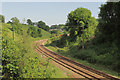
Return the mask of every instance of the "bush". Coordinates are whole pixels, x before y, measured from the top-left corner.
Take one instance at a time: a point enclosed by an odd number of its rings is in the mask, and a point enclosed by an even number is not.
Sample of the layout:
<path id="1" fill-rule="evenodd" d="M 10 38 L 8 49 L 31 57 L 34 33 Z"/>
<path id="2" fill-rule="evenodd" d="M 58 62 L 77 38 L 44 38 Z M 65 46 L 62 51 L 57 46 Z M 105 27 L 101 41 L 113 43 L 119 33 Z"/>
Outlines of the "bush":
<path id="1" fill-rule="evenodd" d="M 87 50 L 81 50 L 81 51 L 74 54 L 74 58 L 75 57 L 79 59 L 86 60 L 91 63 L 96 63 L 97 59 L 96 57 L 98 56 L 96 55 L 94 50 L 90 49 Z"/>
<path id="2" fill-rule="evenodd" d="M 30 26 L 28 29 L 27 33 L 29 34 L 27 35 L 30 35 L 35 38 L 37 37 L 41 37 L 42 36 L 41 31 L 41 29 L 33 26 Z"/>
<path id="3" fill-rule="evenodd" d="M 114 59 L 112 55 L 108 53 L 106 54 L 97 56 L 97 63 L 99 63 L 105 65 L 112 65 L 112 64 L 114 61 Z"/>
<path id="4" fill-rule="evenodd" d="M 20 60 L 19 61 L 21 54 L 22 56 L 23 51 L 22 53 L 19 48 L 21 47 L 17 46 L 20 44 L 15 43 L 13 40 L 6 36 L 7 37 L 3 37 L 6 35 L 3 35 L 2 40 L 2 59 L 3 69 L 2 74 L 5 74 L 3 75 L 7 74 L 6 77 L 7 78 L 13 77 L 16 78 L 19 76 L 19 71 L 18 73 L 19 69 L 18 65 L 20 64 L 18 64 Z"/>
<path id="5" fill-rule="evenodd" d="M 58 41 L 57 39 L 57 44 L 55 44 L 59 47 L 65 47 L 67 44 L 67 34 L 66 34 L 62 35 L 62 36 Z"/>

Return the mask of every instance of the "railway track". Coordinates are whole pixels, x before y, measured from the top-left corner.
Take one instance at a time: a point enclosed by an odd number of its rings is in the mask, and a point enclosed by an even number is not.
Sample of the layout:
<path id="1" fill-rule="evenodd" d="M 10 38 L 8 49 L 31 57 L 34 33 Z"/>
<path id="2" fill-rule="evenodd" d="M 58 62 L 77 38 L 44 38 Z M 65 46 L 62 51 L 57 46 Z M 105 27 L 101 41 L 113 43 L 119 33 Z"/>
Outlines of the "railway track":
<path id="1" fill-rule="evenodd" d="M 89 67 L 83 65 L 77 62 L 73 61 L 68 58 L 57 54 L 51 51 L 44 46 L 44 43 L 48 40 L 41 40 L 36 44 L 37 48 L 37 52 L 38 51 L 42 53 L 46 56 L 48 57 L 52 57 L 52 60 L 61 65 L 78 74 L 84 78 L 86 80 L 120 80 L 120 79 L 117 78 L 102 72 L 96 70 Z"/>

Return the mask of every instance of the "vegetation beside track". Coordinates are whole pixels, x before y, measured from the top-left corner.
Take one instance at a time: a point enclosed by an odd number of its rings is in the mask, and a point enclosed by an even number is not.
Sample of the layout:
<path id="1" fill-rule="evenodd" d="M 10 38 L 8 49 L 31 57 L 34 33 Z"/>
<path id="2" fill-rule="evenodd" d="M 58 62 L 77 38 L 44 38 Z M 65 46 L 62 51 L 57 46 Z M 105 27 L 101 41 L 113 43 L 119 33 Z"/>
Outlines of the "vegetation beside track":
<path id="1" fill-rule="evenodd" d="M 0 41 L 2 45 L 0 48 L 2 51 L 2 55 L 0 55 L 2 61 L 2 65 L 0 65 L 1 70 L 0 71 L 4 75 L 1 77 L 6 78 L 51 78 L 55 76 L 55 70 L 58 70 L 53 68 L 49 62 L 50 59 L 42 59 L 41 56 L 34 51 L 35 48 L 33 44 L 34 41 L 44 39 L 49 39 L 46 45 L 49 49 L 51 49 L 59 54 L 64 55 L 68 57 L 86 65 L 102 71 L 119 77 L 120 73 L 120 20 L 120 1 L 118 2 L 105 2 L 107 3 L 101 5 L 100 9 L 100 13 L 98 15 L 98 19 L 95 19 L 92 15 L 91 11 L 86 8 L 78 8 L 68 14 L 66 23 L 61 25 L 62 24 L 56 25 L 52 25 L 50 29 L 48 25 L 46 25 L 44 21 L 32 22 L 29 18 L 27 21 L 28 24 L 24 24 L 25 20 L 24 19 L 22 23 L 20 23 L 19 19 L 15 17 L 11 18 L 11 21 L 6 22 L 5 24 L 5 20 L 4 16 L 0 15 L 0 32 L 1 37 Z M 62 72 L 60 73 L 65 77 Z M 48 30 L 51 29 L 51 31 Z"/>
<path id="2" fill-rule="evenodd" d="M 94 17 L 89 17 L 91 16 L 91 12 L 87 9 L 82 8 L 78 8 L 68 14 L 68 20 L 66 24 L 68 27 L 68 31 L 69 35 L 65 34 L 59 37 L 53 37 L 47 42 L 46 46 L 54 51 L 66 56 L 70 57 L 76 60 L 83 62 L 83 64 L 89 63 L 88 67 L 89 66 L 93 65 L 97 66 L 95 68 L 101 70 L 105 72 L 119 77 L 118 75 L 120 75 L 120 44 L 119 46 L 120 40 L 119 34 L 120 26 L 119 28 L 120 22 L 119 24 L 120 18 L 120 14 L 119 16 L 120 10 L 119 12 L 120 6 L 120 2 L 106 2 L 105 4 L 101 5 L 100 9 L 99 18 L 97 19 L 92 18 Z M 86 13 L 83 12 L 88 12 Z M 116 14 L 114 15 L 111 14 Z M 92 67 L 94 68 L 94 66 Z M 111 12 L 112 11 L 114 12 Z"/>
<path id="3" fill-rule="evenodd" d="M 43 59 L 40 54 L 39 54 L 36 52 L 35 51 L 34 41 L 38 40 L 43 39 L 49 38 L 51 34 L 50 33 L 45 31 L 41 29 L 41 33 L 42 37 L 39 37 L 35 38 L 30 35 L 27 33 L 29 26 L 27 25 L 17 24 L 21 30 L 19 34 L 17 31 L 15 31 L 14 35 L 14 41 L 13 38 L 13 33 L 11 24 L 2 23 L 2 55 L 2 70 L 3 78 L 35 78 L 67 78 L 67 75 L 63 74 L 65 73 L 63 72 L 52 64 L 51 65 L 50 60 L 49 58 Z M 34 27 L 33 25 L 32 27 Z M 18 29 L 14 29 L 16 30 Z"/>
<path id="4" fill-rule="evenodd" d="M 94 64 L 89 62 L 86 60 L 82 60 L 78 58 L 74 57 L 75 53 L 79 53 L 80 55 L 81 50 L 77 50 L 76 47 L 72 48 L 71 51 L 68 47 L 60 48 L 59 48 L 50 44 L 49 45 L 47 41 L 45 44 L 46 47 L 52 51 L 57 53 L 58 54 L 65 56 L 69 58 L 82 64 L 90 67 L 103 72 L 110 74 L 114 76 L 119 77 L 118 74 L 119 73 L 115 71 L 110 69 L 109 66 L 107 66 L 99 64 L 94 63 Z M 89 50 L 88 51 L 89 53 Z"/>

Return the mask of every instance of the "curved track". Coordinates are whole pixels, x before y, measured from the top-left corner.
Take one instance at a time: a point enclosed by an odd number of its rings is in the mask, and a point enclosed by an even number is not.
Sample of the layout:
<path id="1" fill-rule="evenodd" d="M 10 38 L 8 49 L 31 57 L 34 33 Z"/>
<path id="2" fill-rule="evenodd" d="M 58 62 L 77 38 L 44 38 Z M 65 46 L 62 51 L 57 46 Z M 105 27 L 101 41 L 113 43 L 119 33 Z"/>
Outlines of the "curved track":
<path id="1" fill-rule="evenodd" d="M 96 70 L 89 67 L 83 65 L 77 62 L 73 61 L 68 58 L 57 54 L 51 51 L 44 46 L 44 43 L 48 40 L 41 40 L 39 41 L 38 41 L 36 45 L 37 47 L 37 51 L 41 52 L 42 53 L 48 57 L 52 57 L 52 60 L 61 65 L 67 68 L 75 73 L 79 74 L 83 78 L 86 80 L 120 80 L 120 79 L 117 78 L 102 72 Z"/>

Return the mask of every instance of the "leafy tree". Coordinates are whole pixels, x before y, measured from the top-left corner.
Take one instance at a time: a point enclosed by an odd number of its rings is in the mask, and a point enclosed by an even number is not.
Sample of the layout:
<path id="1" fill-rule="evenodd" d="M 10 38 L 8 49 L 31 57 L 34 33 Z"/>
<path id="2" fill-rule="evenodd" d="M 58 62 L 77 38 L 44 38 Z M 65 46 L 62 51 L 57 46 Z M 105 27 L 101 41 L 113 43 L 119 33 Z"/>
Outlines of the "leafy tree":
<path id="1" fill-rule="evenodd" d="M 0 22 L 5 23 L 5 17 L 2 15 L 0 15 Z"/>
<path id="2" fill-rule="evenodd" d="M 9 24 L 12 24 L 12 22 L 10 21 L 6 22 Z"/>
<path id="3" fill-rule="evenodd" d="M 49 26 L 45 24 L 46 23 L 42 21 L 38 21 L 37 25 L 38 27 L 43 29 L 47 31 L 49 31 Z"/>
<path id="4" fill-rule="evenodd" d="M 41 37 L 42 36 L 41 31 L 41 29 L 33 26 L 30 26 L 27 32 L 28 34 L 35 38 L 37 37 Z"/>
<path id="5" fill-rule="evenodd" d="M 12 17 L 14 18 L 11 18 L 13 24 L 18 24 L 19 23 L 19 19 L 16 17 Z"/>
<path id="6" fill-rule="evenodd" d="M 120 32 L 120 2 L 107 2 L 107 3 L 103 5 L 102 4 L 100 8 L 99 19 L 99 24 L 98 28 L 100 32 L 101 36 L 100 34 L 101 40 L 102 42 L 106 42 L 106 41 L 111 43 L 111 42 L 115 41 L 117 43 L 115 44 L 120 44 L 120 34 L 119 36 Z"/>
<path id="7" fill-rule="evenodd" d="M 83 21 L 80 21 L 80 23 L 82 28 L 83 34 L 82 32 L 83 36 L 83 42 L 82 40 L 83 44 L 82 42 L 82 48 L 84 48 L 84 25 L 85 25 Z"/>
<path id="8" fill-rule="evenodd" d="M 114 63 L 113 61 L 114 65 L 113 63 L 112 65 L 114 69 L 115 70 L 120 72 L 120 68 L 119 70 L 120 64 L 119 66 L 120 62 L 120 53 L 119 55 L 120 49 L 120 44 L 119 46 L 120 42 L 120 1 L 118 2 L 108 2 L 102 5 L 101 5 L 100 9 L 99 18 L 98 30 L 99 30 L 96 35 L 97 35 L 96 40 L 96 42 L 99 46 L 100 44 L 98 43 L 103 43 L 104 45 L 106 44 L 113 47 L 112 48 L 112 49 L 109 50 L 110 53 L 109 54 L 113 56 L 113 59 Z M 115 59 L 117 61 L 114 61 Z"/>
<path id="9" fill-rule="evenodd" d="M 38 37 L 41 37 L 42 36 L 41 31 L 41 29 L 39 27 L 37 31 Z"/>
<path id="10" fill-rule="evenodd" d="M 11 17 L 12 23 L 13 27 L 14 25 L 15 32 L 17 32 L 19 34 L 24 34 L 22 33 L 23 29 L 22 31 L 22 25 L 20 23 L 19 19 L 17 17 L 13 17 L 12 19 Z"/>
<path id="11" fill-rule="evenodd" d="M 53 25 L 49 28 L 52 29 L 57 29 L 58 27 L 58 25 Z"/>
<path id="12" fill-rule="evenodd" d="M 40 28 L 44 28 L 46 26 L 45 22 L 41 21 L 38 21 L 37 26 Z"/>
<path id="13" fill-rule="evenodd" d="M 28 26 L 29 25 L 33 25 L 32 21 L 29 19 L 27 19 Z"/>
<path id="14" fill-rule="evenodd" d="M 49 26 L 47 24 L 44 29 L 44 30 L 49 31 Z"/>
<path id="15" fill-rule="evenodd" d="M 65 30 L 66 29 L 66 25 L 62 24 L 58 24 L 60 25 L 53 25 L 49 28 L 52 29 L 58 29 Z"/>
<path id="16" fill-rule="evenodd" d="M 68 15 L 68 19 L 66 25 L 70 26 L 68 28 L 70 32 L 70 41 L 76 41 L 78 35 L 80 37 L 82 33 L 82 29 L 81 25 L 82 27 L 81 20 L 83 24 L 84 22 L 84 29 L 89 28 L 87 27 L 91 26 L 91 22 L 93 23 L 97 23 L 95 22 L 97 21 L 93 22 L 92 21 L 95 21 L 91 19 L 93 19 L 91 16 L 91 11 L 85 8 L 79 8 L 75 9 L 75 10 L 70 12 Z"/>

